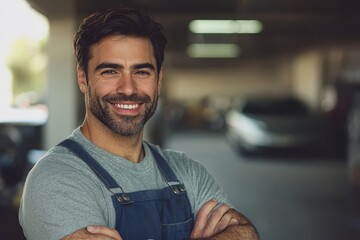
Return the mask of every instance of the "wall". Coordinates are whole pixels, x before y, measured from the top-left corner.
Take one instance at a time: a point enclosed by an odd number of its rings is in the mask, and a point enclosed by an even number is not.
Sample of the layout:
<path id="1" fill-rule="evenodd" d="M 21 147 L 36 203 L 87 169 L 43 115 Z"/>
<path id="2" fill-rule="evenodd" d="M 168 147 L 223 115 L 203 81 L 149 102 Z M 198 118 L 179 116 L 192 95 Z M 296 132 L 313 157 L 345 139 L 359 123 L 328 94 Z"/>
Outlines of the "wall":
<path id="1" fill-rule="evenodd" d="M 241 96 L 251 94 L 261 94 L 265 93 L 274 94 L 281 94 L 291 91 L 291 85 L 289 79 L 289 68 L 284 67 L 288 61 L 284 59 L 276 59 L 276 61 L 271 60 L 253 63 L 245 64 L 235 68 L 219 67 L 216 69 L 175 69 L 165 69 L 165 83 L 168 99 L 175 100 L 187 100 L 191 99 L 196 100 L 208 95 L 233 96 Z"/>

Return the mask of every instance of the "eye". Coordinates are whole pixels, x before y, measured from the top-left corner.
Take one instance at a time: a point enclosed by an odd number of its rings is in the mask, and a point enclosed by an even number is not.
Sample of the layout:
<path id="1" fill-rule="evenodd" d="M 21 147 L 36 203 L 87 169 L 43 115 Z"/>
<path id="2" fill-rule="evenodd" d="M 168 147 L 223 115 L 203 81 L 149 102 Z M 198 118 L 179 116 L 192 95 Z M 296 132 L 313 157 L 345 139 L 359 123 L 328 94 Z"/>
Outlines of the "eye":
<path id="1" fill-rule="evenodd" d="M 135 75 L 139 77 L 147 77 L 151 75 L 151 72 L 150 72 L 146 70 L 139 70 L 135 72 Z"/>
<path id="2" fill-rule="evenodd" d="M 117 72 L 113 70 L 109 69 L 107 70 L 105 70 L 101 72 L 101 75 L 104 76 L 111 76 L 117 74 Z"/>

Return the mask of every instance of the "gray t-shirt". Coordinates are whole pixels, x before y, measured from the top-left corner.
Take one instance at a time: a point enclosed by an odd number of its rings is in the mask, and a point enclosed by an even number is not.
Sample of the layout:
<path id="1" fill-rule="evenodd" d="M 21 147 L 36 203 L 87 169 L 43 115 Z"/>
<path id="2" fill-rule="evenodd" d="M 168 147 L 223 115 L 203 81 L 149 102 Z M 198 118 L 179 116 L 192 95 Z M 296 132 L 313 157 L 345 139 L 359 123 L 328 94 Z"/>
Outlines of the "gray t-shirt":
<path id="1" fill-rule="evenodd" d="M 115 228 L 115 212 L 111 198 L 112 194 L 85 163 L 64 147 L 55 146 L 40 160 L 30 172 L 26 180 L 19 213 L 20 223 L 28 240 L 58 240 L 75 231 L 90 225 L 104 225 Z M 92 143 L 81 133 L 80 128 L 76 128 L 69 138 L 78 142 L 102 165 L 119 184 L 125 192 L 133 192 L 142 190 L 159 189 L 167 186 L 155 162 L 152 154 L 148 146 L 144 143 L 145 157 L 141 162 L 136 164 L 118 156 L 102 150 Z M 155 146 L 158 152 L 164 156 L 180 181 L 185 185 L 192 208 L 195 216 L 201 206 L 210 199 L 216 199 L 220 202 L 228 203 L 226 195 L 213 178 L 202 165 L 188 157 L 182 152 L 171 150 L 163 150 Z"/>

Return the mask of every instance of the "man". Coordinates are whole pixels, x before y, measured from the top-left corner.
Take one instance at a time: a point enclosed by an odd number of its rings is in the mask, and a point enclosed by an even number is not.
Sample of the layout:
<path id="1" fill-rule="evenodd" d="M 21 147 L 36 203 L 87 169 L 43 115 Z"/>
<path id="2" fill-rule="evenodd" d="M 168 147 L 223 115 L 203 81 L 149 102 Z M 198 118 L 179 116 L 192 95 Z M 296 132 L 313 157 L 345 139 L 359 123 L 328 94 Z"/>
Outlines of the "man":
<path id="1" fill-rule="evenodd" d="M 230 207 L 223 191 L 200 164 L 190 159 L 183 153 L 171 150 L 164 150 L 143 140 L 143 129 L 145 122 L 155 113 L 162 80 L 162 65 L 166 40 L 163 34 L 161 25 L 153 21 L 152 17 L 138 10 L 124 9 L 108 10 L 95 13 L 84 20 L 75 36 L 74 43 L 75 54 L 78 62 L 77 73 L 79 87 L 85 98 L 86 114 L 83 124 L 74 131 L 71 136 L 50 150 L 30 172 L 26 181 L 19 216 L 25 235 L 29 240 L 74 239 L 189 239 L 258 239 L 256 230 L 246 217 Z"/>

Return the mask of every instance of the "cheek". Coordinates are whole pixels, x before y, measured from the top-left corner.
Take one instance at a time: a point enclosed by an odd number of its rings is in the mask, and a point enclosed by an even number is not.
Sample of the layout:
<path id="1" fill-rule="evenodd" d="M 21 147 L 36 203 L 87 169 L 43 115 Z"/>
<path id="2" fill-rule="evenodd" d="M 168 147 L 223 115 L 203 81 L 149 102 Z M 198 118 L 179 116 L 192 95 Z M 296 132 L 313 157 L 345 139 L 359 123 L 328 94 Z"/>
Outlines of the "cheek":
<path id="1" fill-rule="evenodd" d="M 100 97 L 104 96 L 111 93 L 115 92 L 114 88 L 115 90 L 116 88 L 111 83 L 107 82 L 96 82 L 95 84 L 91 86 L 92 87 L 88 89 L 90 90 L 92 95 L 95 96 L 93 95 Z"/>
<path id="2" fill-rule="evenodd" d="M 146 94 L 152 98 L 154 101 L 155 99 L 159 94 L 158 88 L 156 86 L 148 89 L 147 90 Z"/>

